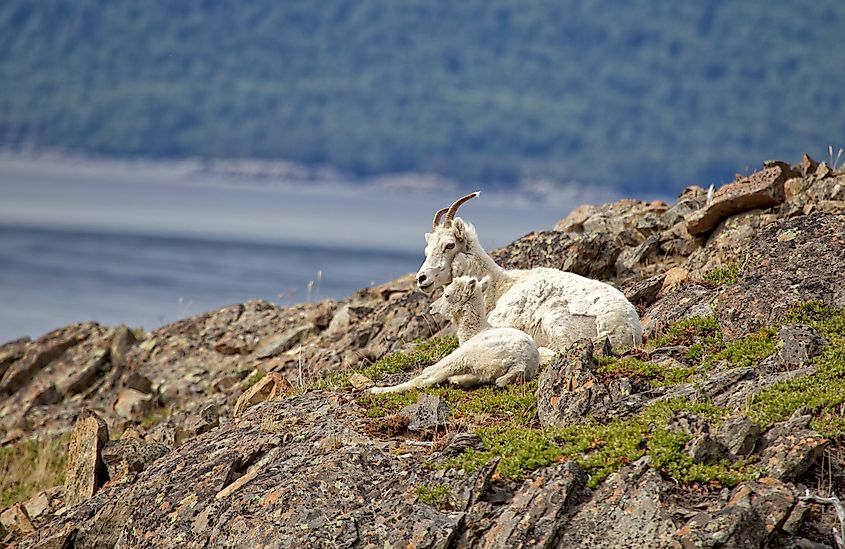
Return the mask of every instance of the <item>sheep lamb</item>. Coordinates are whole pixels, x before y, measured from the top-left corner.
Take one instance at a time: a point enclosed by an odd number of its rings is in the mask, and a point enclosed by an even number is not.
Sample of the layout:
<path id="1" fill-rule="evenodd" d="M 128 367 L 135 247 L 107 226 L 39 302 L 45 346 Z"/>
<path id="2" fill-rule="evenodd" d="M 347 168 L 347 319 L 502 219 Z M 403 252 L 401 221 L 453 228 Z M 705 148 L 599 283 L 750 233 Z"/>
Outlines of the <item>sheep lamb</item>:
<path id="1" fill-rule="evenodd" d="M 550 348 L 557 351 L 564 350 L 577 340 L 587 338 L 598 341 L 608 338 L 613 347 L 630 347 L 642 343 L 642 327 L 636 309 L 619 290 L 605 283 L 558 269 L 540 267 L 527 270 L 506 270 L 499 266 L 484 250 L 473 226 L 454 216 L 461 204 L 481 194 L 477 192 L 460 198 L 448 208 L 443 208 L 435 214 L 431 233 L 426 233 L 425 260 L 416 276 L 418 289 L 429 294 L 460 276 L 490 277 L 490 285 L 484 296 L 488 322 L 494 327 L 511 327 L 525 332 L 533 337 L 537 345 Z M 443 224 L 439 219 L 445 214 Z"/>
<path id="2" fill-rule="evenodd" d="M 447 380 L 451 383 L 466 387 L 490 383 L 503 387 L 517 380 L 530 380 L 536 376 L 540 360 L 540 354 L 531 336 L 519 330 L 505 327 L 495 328 L 488 323 L 484 306 L 482 282 L 470 277 L 456 277 L 446 288 L 438 306 L 442 313 L 450 315 L 456 325 L 460 344 L 457 349 L 436 363 L 424 369 L 421 374 L 406 382 L 394 386 L 370 388 L 370 392 L 374 394 L 397 392 L 432 386 Z"/>

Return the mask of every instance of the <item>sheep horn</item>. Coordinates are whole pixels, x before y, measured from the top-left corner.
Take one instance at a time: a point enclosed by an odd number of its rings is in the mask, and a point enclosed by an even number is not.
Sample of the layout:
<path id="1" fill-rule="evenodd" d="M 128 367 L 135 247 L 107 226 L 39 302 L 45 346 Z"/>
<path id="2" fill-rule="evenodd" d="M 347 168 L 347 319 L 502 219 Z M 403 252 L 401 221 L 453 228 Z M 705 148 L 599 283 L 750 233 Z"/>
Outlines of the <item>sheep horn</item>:
<path id="1" fill-rule="evenodd" d="M 441 216 L 448 211 L 448 207 L 441 209 L 437 211 L 434 217 L 432 226 L 433 230 L 436 230 L 439 224 Z"/>
<path id="2" fill-rule="evenodd" d="M 460 198 L 453 203 L 446 213 L 444 224 L 446 227 L 450 226 L 453 219 L 459 207 L 464 203 L 480 195 L 480 191 L 477 191 Z"/>

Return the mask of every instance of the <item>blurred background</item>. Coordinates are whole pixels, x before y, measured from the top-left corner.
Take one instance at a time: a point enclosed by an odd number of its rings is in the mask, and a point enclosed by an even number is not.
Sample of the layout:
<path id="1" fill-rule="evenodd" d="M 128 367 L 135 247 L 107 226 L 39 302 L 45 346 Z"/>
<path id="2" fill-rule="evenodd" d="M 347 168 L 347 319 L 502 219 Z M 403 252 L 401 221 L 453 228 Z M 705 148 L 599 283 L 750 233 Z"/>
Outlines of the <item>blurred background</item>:
<path id="1" fill-rule="evenodd" d="M 149 328 L 219 306 L 258 297 L 283 305 L 347 294 L 417 269 L 433 212 L 469 190 L 482 189 L 482 197 L 462 207 L 462 216 L 476 224 L 487 248 L 499 247 L 532 230 L 549 229 L 579 203 L 609 201 L 622 197 L 671 200 L 687 185 L 720 185 L 774 157 L 796 163 L 805 151 L 822 161 L 845 144 L 845 2 L 838 0 L 748 2 L 540 1 L 250 1 L 3 0 L 0 4 L 0 342 L 87 319 Z"/>

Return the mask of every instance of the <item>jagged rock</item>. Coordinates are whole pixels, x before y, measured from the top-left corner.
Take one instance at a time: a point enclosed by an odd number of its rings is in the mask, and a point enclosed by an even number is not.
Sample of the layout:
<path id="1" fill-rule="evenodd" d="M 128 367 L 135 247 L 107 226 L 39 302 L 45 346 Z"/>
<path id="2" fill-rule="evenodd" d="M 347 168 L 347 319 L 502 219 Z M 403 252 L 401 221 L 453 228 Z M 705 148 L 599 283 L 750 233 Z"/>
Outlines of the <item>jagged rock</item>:
<path id="1" fill-rule="evenodd" d="M 450 412 L 447 403 L 437 396 L 425 394 L 419 394 L 416 403 L 406 406 L 400 410 L 399 414 L 407 417 L 410 421 L 407 428 L 412 431 L 416 431 L 445 430 L 449 423 Z"/>
<path id="2" fill-rule="evenodd" d="M 543 426 L 563 427 L 581 423 L 591 410 L 610 401 L 610 397 L 606 387 L 600 383 L 594 374 L 593 345 L 589 340 L 582 340 L 577 342 L 564 353 L 559 356 L 541 372 L 537 391 L 539 420 Z"/>
<path id="3" fill-rule="evenodd" d="M 447 457 L 454 457 L 469 449 L 480 451 L 484 450 L 485 446 L 481 438 L 477 434 L 470 432 L 460 432 L 452 436 L 446 444 L 442 451 L 442 456 Z"/>
<path id="4" fill-rule="evenodd" d="M 755 236 L 761 229 L 777 220 L 777 214 L 766 213 L 762 210 L 753 210 L 731 216 L 723 221 L 708 237 L 705 245 L 692 253 L 683 266 L 700 277 L 713 269 L 731 263 L 741 266 L 745 263 L 745 257 L 748 245 Z"/>
<path id="5" fill-rule="evenodd" d="M 637 281 L 624 288 L 623 292 L 628 300 L 633 304 L 648 307 L 654 303 L 663 285 L 666 275 L 665 273 L 661 273 Z"/>
<path id="6" fill-rule="evenodd" d="M 89 359 L 82 364 L 78 366 L 74 364 L 67 366 L 65 374 L 59 378 L 56 384 L 57 391 L 63 395 L 70 395 L 81 392 L 89 387 L 102 371 L 109 358 L 108 351 L 104 349 L 97 349 L 91 355 Z"/>
<path id="7" fill-rule="evenodd" d="M 727 549 L 735 549 L 767 546 L 767 542 L 775 535 L 792 510 L 797 498 L 793 489 L 775 479 L 765 478 L 758 482 L 752 481 L 742 483 L 733 490 L 730 498 L 725 507 L 714 513 L 702 512 L 691 519 L 677 533 L 677 537 L 684 549 L 722 548 Z"/>
<path id="8" fill-rule="evenodd" d="M 496 521 L 473 546 L 492 549 L 503 547 L 550 547 L 557 539 L 563 526 L 561 519 L 586 497 L 586 488 L 587 476 L 575 462 L 566 462 L 555 467 L 551 467 L 535 472 L 530 479 L 526 481 L 498 516 Z"/>
<path id="9" fill-rule="evenodd" d="M 752 453 L 757 444 L 760 439 L 761 430 L 759 426 L 745 416 L 733 416 L 724 420 L 714 434 L 715 439 L 721 443 L 733 456 L 746 456 Z"/>
<path id="10" fill-rule="evenodd" d="M 577 547 L 600 547 L 606 549 L 628 549 L 634 547 L 645 549 L 663 549 L 679 547 L 673 536 L 677 528 L 668 512 L 662 505 L 664 489 L 660 475 L 648 467 L 649 457 L 644 457 L 615 473 L 593 493 L 592 497 L 561 522 L 559 539 L 554 547 L 565 549 Z"/>
<path id="11" fill-rule="evenodd" d="M 132 331 L 125 325 L 120 325 L 115 328 L 113 337 L 110 344 L 110 361 L 113 367 L 117 370 L 123 368 L 126 364 L 126 357 L 129 350 L 137 341 L 137 339 Z"/>
<path id="12" fill-rule="evenodd" d="M 133 371 L 124 376 L 121 383 L 123 387 L 137 391 L 144 394 L 151 395 L 154 393 L 151 380 L 138 372 Z"/>
<path id="13" fill-rule="evenodd" d="M 29 517 L 25 508 L 21 503 L 17 503 L 0 513 L 0 524 L 7 530 L 19 535 L 25 535 L 34 532 L 35 528 Z"/>
<path id="14" fill-rule="evenodd" d="M 217 404 L 208 404 L 195 413 L 188 416 L 183 425 L 183 430 L 190 436 L 194 436 L 202 434 L 211 430 L 219 426 L 219 412 Z"/>
<path id="15" fill-rule="evenodd" d="M 265 402 L 251 408 L 239 420 L 192 439 L 155 462 L 130 483 L 119 483 L 60 516 L 18 544 L 22 549 L 41 547 L 44 541 L 74 530 L 76 547 L 114 547 L 118 541 L 125 546 L 167 546 L 177 542 L 187 547 L 202 546 L 278 547 L 299 546 L 444 547 L 458 535 L 465 513 L 442 510 L 416 500 L 415 491 L 421 485 L 433 486 L 447 481 L 442 472 L 391 454 L 353 428 L 361 420 L 356 404 L 313 391 L 281 402 Z"/>
<path id="16" fill-rule="evenodd" d="M 722 186 L 714 194 L 710 203 L 698 210 L 689 214 L 685 218 L 688 230 L 693 236 L 711 231 L 721 222 L 731 216 L 745 211 L 762 208 L 766 208 L 780 204 L 784 199 L 783 183 L 794 174 L 790 167 L 784 163 L 774 163 L 744 179 Z"/>
<path id="17" fill-rule="evenodd" d="M 119 393 L 117 400 L 114 406 L 114 411 L 119 417 L 130 420 L 139 420 L 149 415 L 155 407 L 155 397 L 132 388 L 122 388 Z"/>
<path id="18" fill-rule="evenodd" d="M 93 496 L 97 490 L 107 479 L 107 471 L 103 462 L 101 452 L 109 437 L 106 423 L 92 411 L 85 411 L 77 420 L 68 448 L 65 476 L 64 492 L 66 505 L 71 507 Z"/>
<path id="19" fill-rule="evenodd" d="M 299 342 L 315 328 L 310 324 L 306 324 L 291 328 L 280 334 L 269 338 L 261 342 L 254 354 L 255 358 L 261 359 L 276 356 L 290 349 Z"/>
<path id="20" fill-rule="evenodd" d="M 796 479 L 806 472 L 821 456 L 830 441 L 806 427 L 812 417 L 808 415 L 801 415 L 800 410 L 787 421 L 775 424 L 764 436 L 765 446 L 761 453 L 760 467 L 767 471 L 770 476 L 787 481 Z"/>
<path id="21" fill-rule="evenodd" d="M 39 370 L 60 356 L 68 349 L 86 339 L 98 326 L 94 323 L 82 323 L 59 329 L 49 333 L 28 345 L 24 356 L 10 365 L 0 380 L 0 394 L 10 394 L 16 391 L 29 382 Z"/>
<path id="22" fill-rule="evenodd" d="M 675 204 L 668 208 L 662 215 L 664 224 L 668 227 L 676 226 L 679 222 L 685 224 L 685 217 L 693 212 L 698 210 L 705 204 L 707 196 L 707 190 L 697 185 L 686 187 L 679 195 Z"/>
<path id="23" fill-rule="evenodd" d="M 138 438 L 122 438 L 118 441 L 110 441 L 106 443 L 102 451 L 102 459 L 107 469 L 110 481 L 118 480 L 131 472 L 140 472 L 146 469 L 149 465 L 169 452 L 170 448 L 163 444 L 142 440 Z"/>
<path id="24" fill-rule="evenodd" d="M 627 248 L 618 254 L 615 263 L 615 270 L 617 275 L 636 271 L 635 267 L 643 263 L 648 259 L 653 257 L 658 250 L 659 246 L 659 239 L 657 235 L 651 235 L 638 245 L 634 247 Z"/>
<path id="25" fill-rule="evenodd" d="M 24 337 L 6 343 L 0 346 L 0 380 L 2 378 L 11 364 L 22 358 L 25 354 L 27 346 L 30 342 L 30 338 Z"/>
<path id="26" fill-rule="evenodd" d="M 349 382 L 353 388 L 360 390 L 365 389 L 374 385 L 373 381 L 365 375 L 355 372 L 349 378 Z"/>
<path id="27" fill-rule="evenodd" d="M 825 346 L 830 342 L 816 330 L 806 325 L 783 325 L 778 331 L 778 358 L 781 363 L 790 367 L 799 367 L 820 353 Z"/>
<path id="28" fill-rule="evenodd" d="M 281 375 L 275 372 L 270 372 L 263 377 L 239 397 L 234 407 L 233 416 L 238 417 L 248 408 L 260 402 L 274 399 L 290 389 L 290 384 L 283 379 Z"/>
<path id="29" fill-rule="evenodd" d="M 845 270 L 845 216 L 822 213 L 813 214 L 780 221 L 762 229 L 754 239 L 748 249 L 748 260 L 737 284 L 728 286 L 717 298 L 716 313 L 726 339 L 730 341 L 768 326 L 782 322 L 788 310 L 796 304 L 815 300 L 839 307 L 845 306 L 845 287 L 842 283 L 842 274 Z"/>

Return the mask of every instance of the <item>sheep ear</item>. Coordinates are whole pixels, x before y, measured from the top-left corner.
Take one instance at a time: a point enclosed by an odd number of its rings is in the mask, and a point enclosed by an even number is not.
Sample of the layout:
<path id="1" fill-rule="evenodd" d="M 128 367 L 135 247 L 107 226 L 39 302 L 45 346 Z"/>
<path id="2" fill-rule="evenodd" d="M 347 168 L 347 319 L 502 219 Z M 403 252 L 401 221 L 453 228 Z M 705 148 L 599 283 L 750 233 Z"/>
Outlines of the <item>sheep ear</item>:
<path id="1" fill-rule="evenodd" d="M 428 232 L 424 234 L 424 236 L 426 243 L 429 243 L 432 235 L 433 234 Z"/>
<path id="2" fill-rule="evenodd" d="M 458 241 L 464 241 L 465 239 L 466 228 L 461 218 L 455 218 L 452 222 L 451 226 L 453 230 L 453 234 Z"/>
<path id="3" fill-rule="evenodd" d="M 482 278 L 480 282 L 480 286 L 483 293 L 484 292 L 490 287 L 491 279 L 489 275 L 487 275 Z"/>
<path id="4" fill-rule="evenodd" d="M 473 291 L 475 289 L 477 282 L 476 278 L 472 278 L 467 282 L 467 287 L 469 291 Z"/>

